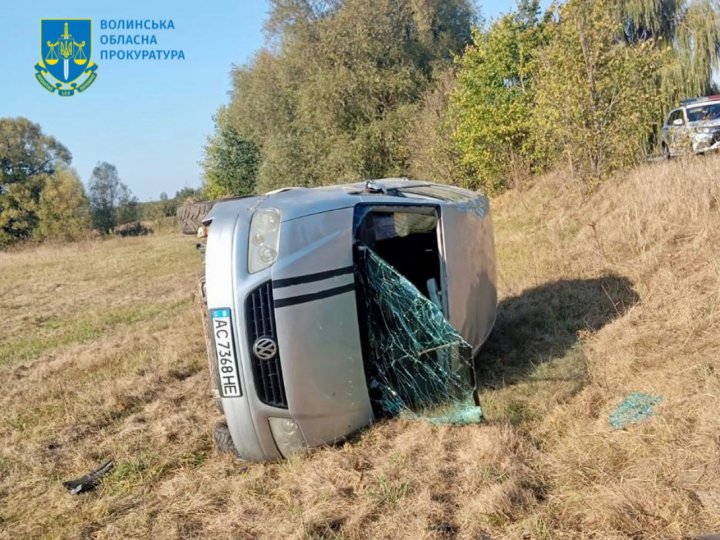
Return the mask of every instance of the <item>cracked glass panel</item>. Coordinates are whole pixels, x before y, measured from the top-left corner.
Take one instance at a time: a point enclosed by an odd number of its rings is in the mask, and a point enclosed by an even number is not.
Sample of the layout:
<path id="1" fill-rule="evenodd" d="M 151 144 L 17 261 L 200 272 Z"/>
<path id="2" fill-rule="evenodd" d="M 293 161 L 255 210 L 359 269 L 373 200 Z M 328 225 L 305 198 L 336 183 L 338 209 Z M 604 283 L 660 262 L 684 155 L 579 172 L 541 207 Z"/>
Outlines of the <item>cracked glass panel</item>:
<path id="1" fill-rule="evenodd" d="M 466 424 L 480 421 L 482 414 L 480 408 L 474 404 L 471 377 L 471 347 L 445 318 L 440 308 L 420 292 L 414 285 L 368 248 L 361 247 L 357 263 L 357 280 L 360 285 L 361 310 L 366 338 L 366 374 L 373 408 L 377 416 L 395 416 L 399 414 L 408 414 L 438 423 Z"/>

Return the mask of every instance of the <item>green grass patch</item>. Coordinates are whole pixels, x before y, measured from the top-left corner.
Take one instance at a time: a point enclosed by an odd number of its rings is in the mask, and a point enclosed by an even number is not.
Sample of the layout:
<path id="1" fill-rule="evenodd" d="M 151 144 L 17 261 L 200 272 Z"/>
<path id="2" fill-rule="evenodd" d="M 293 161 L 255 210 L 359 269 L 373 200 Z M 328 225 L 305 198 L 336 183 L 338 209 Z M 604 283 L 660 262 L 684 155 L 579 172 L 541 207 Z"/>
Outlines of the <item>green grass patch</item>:
<path id="1" fill-rule="evenodd" d="M 408 488 L 408 482 L 400 480 L 394 480 L 389 478 L 383 473 L 377 478 L 377 484 L 372 489 L 372 493 L 379 506 L 385 506 L 392 510 L 396 510 L 406 496 Z"/>
<path id="2" fill-rule="evenodd" d="M 44 323 L 45 329 L 51 331 L 44 334 L 31 334 L 31 328 L 28 334 L 0 344 L 0 365 L 12 362 L 24 361 L 36 358 L 46 352 L 70 344 L 86 342 L 97 338 L 119 325 L 130 325 L 159 318 L 169 318 L 176 314 L 180 307 L 187 305 L 188 300 L 176 300 L 168 302 L 124 306 L 97 313 L 89 313 L 74 319 L 67 319 L 63 325 L 57 320 L 53 320 L 52 324 Z"/>
<path id="3" fill-rule="evenodd" d="M 146 451 L 131 459 L 117 462 L 116 461 L 114 469 L 103 479 L 103 486 L 106 491 L 112 494 L 126 494 L 130 493 L 140 486 L 154 482 L 161 477 L 168 465 L 157 452 L 151 451 Z"/>

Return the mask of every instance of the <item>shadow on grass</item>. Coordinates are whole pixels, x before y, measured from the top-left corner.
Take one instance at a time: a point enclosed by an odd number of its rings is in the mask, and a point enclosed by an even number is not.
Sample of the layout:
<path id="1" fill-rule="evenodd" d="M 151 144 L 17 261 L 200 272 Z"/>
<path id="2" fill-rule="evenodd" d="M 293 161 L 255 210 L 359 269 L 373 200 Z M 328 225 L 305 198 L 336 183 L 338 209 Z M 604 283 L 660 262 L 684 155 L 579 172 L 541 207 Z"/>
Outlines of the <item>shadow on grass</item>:
<path id="1" fill-rule="evenodd" d="M 609 274 L 599 278 L 566 280 L 547 283 L 524 291 L 517 296 L 506 298 L 499 303 L 497 320 L 493 332 L 475 362 L 476 378 L 480 395 L 502 390 L 521 383 L 539 383 L 556 386 L 563 384 L 565 397 L 574 394 L 586 384 L 587 372 L 584 353 L 578 341 L 582 331 L 594 332 L 622 315 L 640 299 L 628 278 Z M 503 404 L 504 413 L 500 416 L 513 423 L 524 420 L 524 411 L 514 411 L 513 407 L 522 407 L 534 390 L 523 391 L 522 401 Z"/>

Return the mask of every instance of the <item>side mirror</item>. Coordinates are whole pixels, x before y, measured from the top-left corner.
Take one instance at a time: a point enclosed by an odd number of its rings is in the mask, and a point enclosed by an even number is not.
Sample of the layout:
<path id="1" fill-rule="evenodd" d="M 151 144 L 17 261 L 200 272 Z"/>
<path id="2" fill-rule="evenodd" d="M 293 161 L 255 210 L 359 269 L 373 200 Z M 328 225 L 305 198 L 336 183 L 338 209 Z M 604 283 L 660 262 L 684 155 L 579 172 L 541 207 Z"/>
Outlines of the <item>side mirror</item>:
<path id="1" fill-rule="evenodd" d="M 672 123 L 673 126 L 682 126 L 684 123 L 683 119 L 681 118 L 676 118 Z"/>

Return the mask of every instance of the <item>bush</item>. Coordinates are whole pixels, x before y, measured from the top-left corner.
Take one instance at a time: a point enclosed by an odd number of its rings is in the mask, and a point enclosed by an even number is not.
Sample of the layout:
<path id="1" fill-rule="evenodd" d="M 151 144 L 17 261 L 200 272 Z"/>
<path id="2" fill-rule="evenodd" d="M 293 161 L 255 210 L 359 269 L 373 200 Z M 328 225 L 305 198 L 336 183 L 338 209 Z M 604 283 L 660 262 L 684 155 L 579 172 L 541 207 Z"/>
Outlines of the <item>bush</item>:
<path id="1" fill-rule="evenodd" d="M 34 235 L 38 240 L 55 239 L 69 241 L 77 240 L 87 237 L 91 228 L 91 220 L 89 204 L 82 185 L 75 171 L 71 169 L 63 169 L 58 171 L 46 183 L 45 187 L 41 193 L 37 209 L 38 224 Z"/>
<path id="2" fill-rule="evenodd" d="M 528 2 L 519 12 L 506 15 L 495 22 L 487 30 L 477 29 L 473 32 L 473 45 L 468 47 L 460 60 L 456 87 L 452 95 L 452 111 L 456 124 L 454 139 L 462 155 L 462 163 L 472 171 L 470 188 L 482 187 L 491 192 L 500 191 L 524 176 L 534 167 L 536 159 L 531 134 L 533 127 L 532 115 L 535 85 L 536 58 L 545 39 L 546 22 L 538 19 L 538 2 Z"/>
<path id="3" fill-rule="evenodd" d="M 139 221 L 135 221 L 137 222 L 127 223 L 119 226 L 114 229 L 114 233 L 118 236 L 122 237 L 135 236 L 144 236 L 149 235 L 154 233 L 153 229 L 149 226 Z"/>

